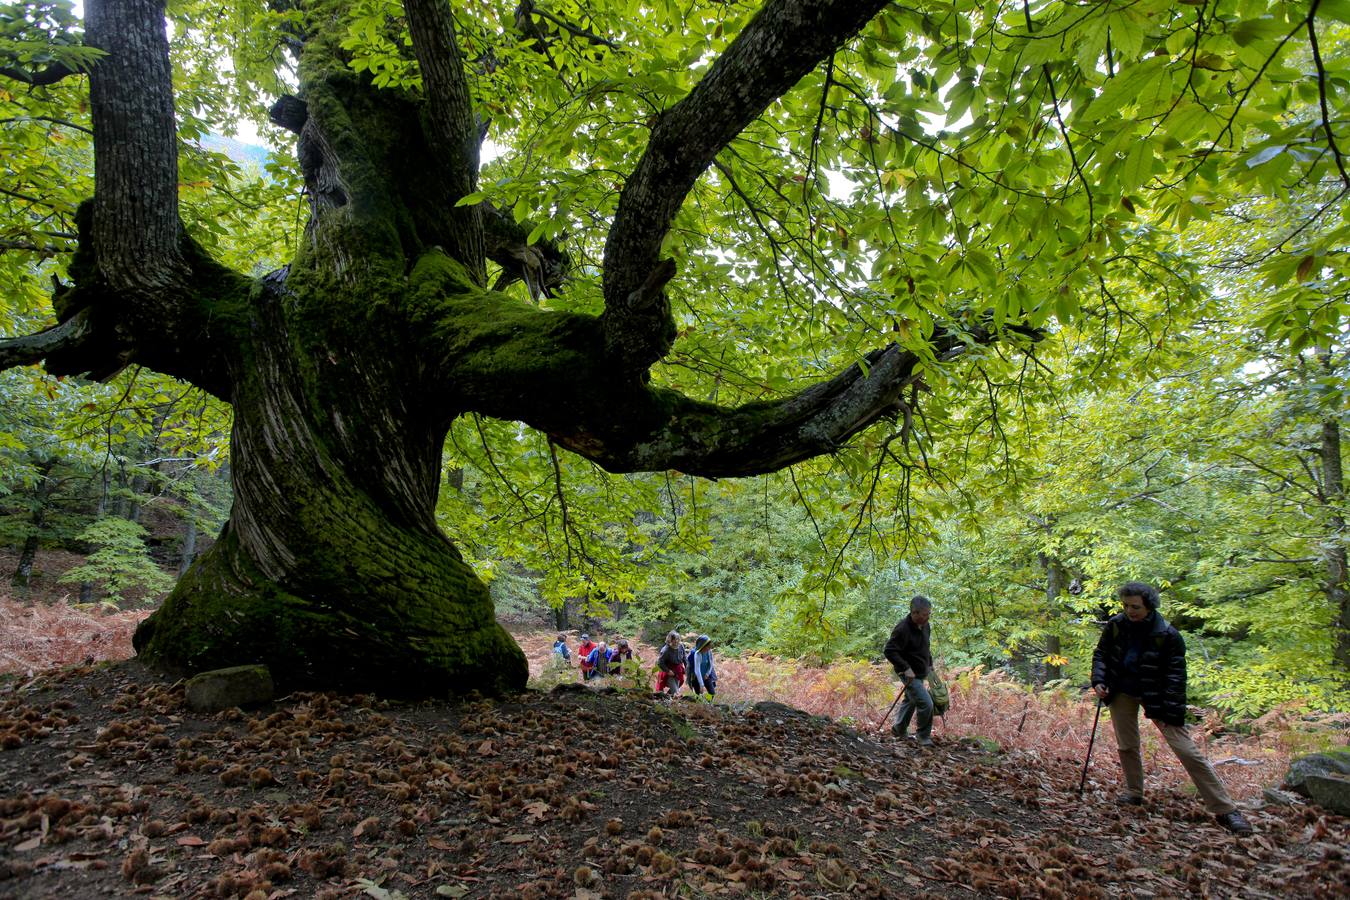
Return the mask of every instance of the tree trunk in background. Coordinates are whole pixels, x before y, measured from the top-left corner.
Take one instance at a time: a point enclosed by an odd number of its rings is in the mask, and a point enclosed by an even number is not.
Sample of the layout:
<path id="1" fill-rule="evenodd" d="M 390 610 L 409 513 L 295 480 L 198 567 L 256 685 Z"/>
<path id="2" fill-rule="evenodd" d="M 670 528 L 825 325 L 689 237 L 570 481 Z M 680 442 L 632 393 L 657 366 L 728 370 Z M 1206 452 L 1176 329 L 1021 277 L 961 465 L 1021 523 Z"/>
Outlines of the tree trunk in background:
<path id="1" fill-rule="evenodd" d="M 50 474 L 54 466 L 54 461 L 47 461 L 38 466 L 39 477 L 35 491 L 33 510 L 30 522 L 31 530 L 22 547 L 18 563 L 11 579 L 12 586 L 26 599 L 31 583 L 31 576 L 45 521 L 48 502 L 52 489 Z"/>
<path id="2" fill-rule="evenodd" d="M 127 505 L 125 517 L 131 522 L 139 524 L 142 510 L 140 499 L 145 493 L 150 480 L 143 474 L 137 474 L 130 481 L 129 487 L 130 495 L 127 499 Z"/>
<path id="3" fill-rule="evenodd" d="M 446 485 L 457 492 L 463 491 L 465 473 L 463 467 L 456 466 L 447 470 L 446 477 Z"/>
<path id="4" fill-rule="evenodd" d="M 187 573 L 196 556 L 197 530 L 197 525 L 195 517 L 189 508 L 186 519 L 180 559 L 177 575 L 180 579 Z"/>
<path id="5" fill-rule="evenodd" d="M 1324 551 L 1326 579 L 1324 589 L 1337 624 L 1335 658 L 1343 669 L 1350 673 L 1350 575 L 1347 571 L 1346 524 L 1343 508 L 1345 493 L 1341 456 L 1342 452 L 1339 422 L 1329 419 L 1322 424 L 1321 461 L 1323 491 L 1330 513 L 1328 523 L 1331 531 L 1324 543 Z"/>
<path id="6" fill-rule="evenodd" d="M 1058 599 L 1067 588 L 1069 581 L 1068 573 L 1063 565 L 1057 558 L 1045 553 L 1039 553 L 1038 557 L 1045 576 L 1045 591 L 1047 614 L 1052 626 L 1059 615 L 1058 608 Z M 1051 633 L 1046 635 L 1045 648 L 1047 656 L 1060 657 L 1062 648 L 1060 635 Z M 1061 666 L 1047 661 L 1045 669 L 1047 680 L 1057 680 L 1063 677 Z"/>
<path id="7" fill-rule="evenodd" d="M 100 495 L 94 518 L 99 519 L 106 513 L 109 499 L 109 478 L 106 464 L 103 469 Z M 93 602 L 95 588 L 93 583 L 89 581 L 84 581 L 79 583 L 79 604 L 89 604 Z M 83 552 L 87 554 L 91 551 L 86 548 Z"/>

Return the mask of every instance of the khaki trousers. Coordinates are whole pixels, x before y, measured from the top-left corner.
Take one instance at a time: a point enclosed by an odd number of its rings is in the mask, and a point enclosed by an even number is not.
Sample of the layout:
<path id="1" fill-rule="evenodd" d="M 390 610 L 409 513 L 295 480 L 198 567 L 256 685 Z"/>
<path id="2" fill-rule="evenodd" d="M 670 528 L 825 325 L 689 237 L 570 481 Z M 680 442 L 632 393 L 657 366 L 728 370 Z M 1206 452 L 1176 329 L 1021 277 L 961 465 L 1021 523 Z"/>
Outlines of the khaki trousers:
<path id="1" fill-rule="evenodd" d="M 1237 808 L 1213 768 L 1191 738 L 1186 727 L 1154 721 L 1160 732 L 1191 778 L 1208 812 L 1215 815 L 1223 815 Z M 1139 727 L 1140 700 L 1136 697 L 1118 693 L 1112 700 L 1109 707 L 1127 794 L 1139 797 L 1144 796 L 1144 776 Z"/>

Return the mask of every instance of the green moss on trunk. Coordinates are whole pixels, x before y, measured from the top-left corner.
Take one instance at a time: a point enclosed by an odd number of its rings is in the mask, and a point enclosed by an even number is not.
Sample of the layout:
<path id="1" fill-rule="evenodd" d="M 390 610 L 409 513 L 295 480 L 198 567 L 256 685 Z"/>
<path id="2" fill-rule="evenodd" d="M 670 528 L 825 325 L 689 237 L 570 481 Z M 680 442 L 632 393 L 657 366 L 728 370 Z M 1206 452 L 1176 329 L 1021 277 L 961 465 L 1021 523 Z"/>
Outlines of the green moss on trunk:
<path id="1" fill-rule="evenodd" d="M 364 596 L 359 588 L 339 594 L 291 591 L 256 570 L 228 527 L 222 538 L 180 582 L 165 604 L 138 628 L 133 641 L 138 653 L 149 666 L 179 677 L 216 668 L 249 663 L 266 663 L 279 686 L 371 691 L 390 696 L 431 696 L 478 691 L 497 693 L 522 689 L 528 674 L 523 652 L 494 619 L 485 588 L 448 545 L 435 571 L 408 572 L 393 601 L 387 588 Z M 438 593 L 454 584 L 461 587 L 458 597 Z"/>

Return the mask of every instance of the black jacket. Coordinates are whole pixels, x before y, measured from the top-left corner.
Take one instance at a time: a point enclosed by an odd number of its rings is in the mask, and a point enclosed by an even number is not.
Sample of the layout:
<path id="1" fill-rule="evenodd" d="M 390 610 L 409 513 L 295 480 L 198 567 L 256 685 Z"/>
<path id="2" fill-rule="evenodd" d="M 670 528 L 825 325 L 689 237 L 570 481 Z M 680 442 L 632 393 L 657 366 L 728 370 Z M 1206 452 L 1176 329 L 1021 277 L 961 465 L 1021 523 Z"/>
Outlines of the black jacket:
<path id="1" fill-rule="evenodd" d="M 916 678 L 924 678 L 931 667 L 930 636 L 930 626 L 926 623 L 922 626 L 916 626 L 908 614 L 894 628 L 883 650 L 886 659 L 891 662 L 897 674 L 903 674 L 907 669 L 912 670 Z"/>
<path id="2" fill-rule="evenodd" d="M 665 643 L 657 659 L 657 666 L 660 671 L 674 673 L 677 666 L 683 665 L 685 658 L 685 653 L 683 645 L 673 648 Z"/>
<path id="3" fill-rule="evenodd" d="M 1178 726 L 1185 725 L 1186 701 L 1186 670 L 1184 641 L 1179 632 L 1155 611 L 1151 629 L 1144 638 L 1138 661 L 1138 675 L 1142 704 L 1147 718 Z M 1103 685 L 1108 689 L 1108 701 L 1125 680 L 1124 661 L 1129 645 L 1129 619 L 1121 613 L 1112 617 L 1106 624 L 1093 655 L 1092 684 Z"/>

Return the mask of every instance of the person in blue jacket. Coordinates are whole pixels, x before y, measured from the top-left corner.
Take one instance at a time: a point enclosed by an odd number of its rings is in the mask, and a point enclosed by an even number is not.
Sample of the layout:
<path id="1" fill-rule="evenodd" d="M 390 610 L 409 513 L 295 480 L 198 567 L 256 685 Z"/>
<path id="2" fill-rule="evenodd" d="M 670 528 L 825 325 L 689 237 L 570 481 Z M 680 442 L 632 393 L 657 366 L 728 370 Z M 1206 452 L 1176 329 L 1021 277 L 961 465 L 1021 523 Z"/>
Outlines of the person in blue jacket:
<path id="1" fill-rule="evenodd" d="M 566 636 L 560 632 L 557 637 L 553 646 L 552 652 L 563 659 L 566 664 L 570 665 L 570 652 L 566 642 Z"/>
<path id="2" fill-rule="evenodd" d="M 698 695 L 706 691 L 710 697 L 715 696 L 717 679 L 711 652 L 711 638 L 707 635 L 700 635 L 695 642 L 694 648 L 689 654 L 686 667 L 687 671 L 686 682 Z"/>
<path id="3" fill-rule="evenodd" d="M 585 680 L 591 680 L 608 676 L 610 671 L 609 664 L 609 655 L 606 642 L 602 641 L 595 645 L 584 661 L 586 672 L 584 676 Z"/>

